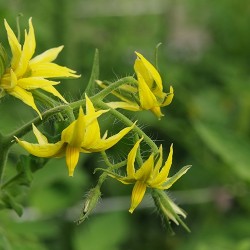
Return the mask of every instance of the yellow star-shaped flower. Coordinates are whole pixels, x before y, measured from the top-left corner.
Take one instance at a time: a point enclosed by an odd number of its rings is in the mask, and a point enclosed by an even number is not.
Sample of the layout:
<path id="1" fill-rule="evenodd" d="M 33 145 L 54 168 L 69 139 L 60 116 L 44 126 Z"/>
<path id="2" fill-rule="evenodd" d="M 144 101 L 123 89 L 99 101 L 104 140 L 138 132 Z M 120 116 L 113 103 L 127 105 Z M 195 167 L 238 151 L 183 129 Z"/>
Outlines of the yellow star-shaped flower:
<path id="1" fill-rule="evenodd" d="M 134 184 L 131 199 L 131 206 L 128 212 L 132 213 L 142 200 L 146 191 L 146 187 L 163 190 L 168 189 L 183 175 L 187 172 L 190 166 L 184 166 L 181 170 L 171 177 L 168 177 L 170 168 L 172 164 L 173 146 L 171 145 L 169 154 L 167 159 L 164 165 L 162 167 L 162 146 L 159 147 L 158 151 L 159 157 L 156 163 L 154 161 L 154 152 L 149 157 L 141 166 L 137 171 L 134 165 L 138 147 L 143 138 L 138 140 L 128 155 L 127 162 L 127 175 L 128 176 L 124 177 L 103 169 L 102 170 L 108 173 L 111 177 L 116 179 L 124 184 Z"/>
<path id="2" fill-rule="evenodd" d="M 104 151 L 112 147 L 124 136 L 131 130 L 133 126 L 122 129 L 119 133 L 114 135 L 107 138 L 107 131 L 101 138 L 99 124 L 97 118 L 104 113 L 108 112 L 108 110 L 102 110 L 96 111 L 90 99 L 86 95 L 86 116 L 83 112 L 82 108 L 80 106 L 78 118 L 74 121 L 66 128 L 62 132 L 61 136 L 61 140 L 56 143 L 49 143 L 46 137 L 33 125 L 33 131 L 37 139 L 38 144 L 30 143 L 16 138 L 17 142 L 31 154 L 40 157 L 50 158 L 66 156 L 66 161 L 68 168 L 69 172 L 69 176 L 73 176 L 74 170 L 77 164 L 79 157 L 80 152 L 87 153 Z"/>
<path id="3" fill-rule="evenodd" d="M 168 93 L 163 92 L 163 88 L 161 76 L 154 66 L 138 52 L 135 52 L 137 56 L 134 66 L 135 72 L 137 76 L 138 86 L 132 86 L 128 84 L 123 85 L 119 87 L 119 91 L 113 91 L 112 93 L 123 101 L 119 101 L 109 102 L 108 105 L 114 109 L 121 108 L 132 111 L 147 110 L 151 111 L 160 119 L 163 115 L 160 108 L 169 105 L 172 101 L 174 94 L 173 88 L 174 87 L 170 86 L 170 92 Z M 100 81 L 96 82 L 105 89 L 106 85 Z"/>
<path id="4" fill-rule="evenodd" d="M 10 66 L 0 80 L 0 88 L 4 89 L 9 94 L 19 99 L 34 109 L 39 115 L 41 118 L 41 115 L 34 101 L 32 90 L 37 89 L 38 88 L 50 93 L 59 98 L 64 102 L 68 103 L 57 90 L 52 86 L 60 83 L 57 81 L 48 80 L 47 78 L 62 78 L 69 77 L 74 78 L 79 77 L 74 71 L 68 68 L 52 63 L 64 47 L 62 46 L 50 49 L 37 56 L 32 58 L 35 52 L 36 44 L 35 36 L 31 17 L 29 20 L 29 33 L 25 32 L 25 40 L 22 47 L 13 31 L 5 19 L 5 27 L 7 32 L 9 44 L 11 49 L 12 55 Z"/>

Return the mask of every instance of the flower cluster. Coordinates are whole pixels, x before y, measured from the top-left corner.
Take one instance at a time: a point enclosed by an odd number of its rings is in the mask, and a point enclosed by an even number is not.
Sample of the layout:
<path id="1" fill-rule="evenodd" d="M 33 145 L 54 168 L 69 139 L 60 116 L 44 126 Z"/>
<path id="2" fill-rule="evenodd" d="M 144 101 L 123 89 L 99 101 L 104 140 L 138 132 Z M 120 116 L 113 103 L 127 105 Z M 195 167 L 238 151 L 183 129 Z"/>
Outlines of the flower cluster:
<path id="1" fill-rule="evenodd" d="M 135 76 L 127 77 L 120 79 L 116 82 L 112 83 L 100 80 L 96 68 L 100 66 L 94 63 L 91 78 L 85 92 L 79 100 L 70 103 L 53 87 L 61 82 L 53 80 L 60 78 L 79 78 L 75 71 L 57 64 L 53 62 L 64 47 L 62 46 L 50 49 L 34 57 L 36 42 L 31 17 L 29 23 L 29 30 L 25 32 L 24 43 L 22 45 L 5 19 L 4 23 L 11 51 L 11 59 L 9 63 L 4 47 L 0 47 L 0 99 L 6 95 L 14 96 L 36 111 L 38 117 L 29 122 L 23 127 L 7 136 L 0 135 L 0 148 L 4 156 L 0 158 L 0 182 L 8 153 L 8 149 L 16 142 L 30 154 L 38 158 L 54 158 L 65 157 L 69 176 L 73 175 L 80 158 L 80 153 L 101 153 L 107 168 L 95 168 L 101 172 L 97 185 L 91 189 L 85 203 L 82 215 L 78 222 L 82 222 L 95 206 L 101 195 L 100 187 L 108 176 L 124 184 L 134 184 L 131 199 L 131 205 L 129 210 L 132 214 L 141 202 L 148 188 L 160 213 L 165 217 L 167 221 L 171 220 L 186 227 L 179 215 L 185 217 L 185 213 L 169 198 L 164 190 L 168 189 L 183 175 L 187 172 L 190 166 L 183 167 L 173 176 L 169 177 L 173 154 L 173 145 L 171 145 L 167 159 L 163 165 L 163 145 L 158 146 L 131 120 L 118 110 L 123 109 L 135 112 L 143 110 L 149 110 L 160 120 L 163 116 L 161 108 L 171 104 L 174 94 L 172 85 L 168 93 L 164 92 L 163 88 L 162 79 L 158 71 L 142 54 L 135 52 L 136 56 L 134 66 Z M 132 148 L 128 153 L 125 161 L 118 162 L 114 158 L 112 164 L 109 160 L 106 151 L 120 142 L 120 140 L 129 134 L 129 138 L 133 138 L 134 144 Z M 104 115 L 108 120 L 112 116 L 124 124 L 124 128 L 120 128 L 118 132 L 108 136 L 108 131 L 102 133 L 102 124 L 99 117 Z M 46 129 L 46 122 L 52 116 L 56 124 L 64 124 L 57 131 L 56 140 Z M 145 160 L 141 154 L 140 146 L 143 140 L 149 147 L 150 153 Z M 38 142 L 33 143 L 20 139 L 32 130 Z M 42 100 L 45 105 L 44 113 L 39 111 L 36 103 Z M 126 176 L 118 174 L 115 170 L 119 168 L 121 172 L 126 169 Z M 111 95 L 114 101 L 105 102 L 107 95 Z M 96 82 L 101 87 L 96 93 Z M 42 124 L 44 133 L 37 127 Z M 10 180 L 18 180 L 17 177 Z M 9 183 L 3 186 L 8 187 Z"/>

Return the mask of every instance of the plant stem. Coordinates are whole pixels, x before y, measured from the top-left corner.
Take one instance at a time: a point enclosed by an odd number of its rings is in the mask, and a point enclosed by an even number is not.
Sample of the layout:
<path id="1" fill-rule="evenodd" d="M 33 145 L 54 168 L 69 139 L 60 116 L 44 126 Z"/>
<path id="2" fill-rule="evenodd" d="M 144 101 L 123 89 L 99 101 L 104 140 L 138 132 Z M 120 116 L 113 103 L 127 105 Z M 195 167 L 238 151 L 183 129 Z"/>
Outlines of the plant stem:
<path id="1" fill-rule="evenodd" d="M 6 137 L 1 134 L 0 135 L 0 184 L 1 186 L 2 178 L 3 174 L 5 165 L 7 160 L 9 149 L 11 145 L 9 141 L 5 139 L 7 139 L 7 137 Z"/>
<path id="2" fill-rule="evenodd" d="M 124 115 L 118 111 L 109 107 L 107 104 L 100 100 L 98 101 L 96 101 L 95 104 L 99 106 L 101 108 L 106 109 L 110 109 L 110 113 L 121 121 L 126 125 L 128 126 L 132 126 L 134 123 Z M 134 125 L 133 129 L 139 136 L 143 137 L 145 142 L 150 146 L 154 153 L 156 153 L 158 152 L 158 148 L 156 144 L 151 140 L 151 138 L 146 135 L 138 126 Z"/>

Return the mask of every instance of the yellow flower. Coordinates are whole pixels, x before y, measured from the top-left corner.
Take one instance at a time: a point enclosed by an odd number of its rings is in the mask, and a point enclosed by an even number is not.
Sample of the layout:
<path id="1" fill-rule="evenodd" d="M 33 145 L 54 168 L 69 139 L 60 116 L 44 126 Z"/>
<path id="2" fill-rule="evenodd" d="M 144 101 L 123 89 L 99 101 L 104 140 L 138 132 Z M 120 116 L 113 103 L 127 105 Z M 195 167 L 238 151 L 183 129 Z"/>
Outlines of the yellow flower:
<path id="1" fill-rule="evenodd" d="M 49 143 L 46 137 L 33 125 L 33 131 L 37 139 L 38 144 L 29 143 L 25 141 L 20 140 L 16 138 L 17 142 L 31 154 L 40 157 L 50 158 L 59 157 L 66 155 L 66 161 L 68 168 L 69 172 L 69 176 L 73 176 L 73 173 L 78 161 L 80 152 L 87 153 L 104 151 L 112 147 L 124 136 L 131 130 L 133 126 L 122 129 L 119 133 L 107 138 L 107 131 L 102 138 L 100 135 L 100 128 L 97 119 L 101 114 L 108 112 L 108 110 L 102 110 L 96 111 L 90 99 L 86 95 L 86 116 L 83 112 L 82 108 L 80 106 L 79 112 L 78 119 L 74 121 L 66 128 L 62 132 L 61 136 L 61 140 L 56 143 Z"/>
<path id="2" fill-rule="evenodd" d="M 143 138 L 136 142 L 136 143 L 128 155 L 127 162 L 127 176 L 125 177 L 116 174 L 106 170 L 102 169 L 103 171 L 108 172 L 109 176 L 116 179 L 124 184 L 135 184 L 132 192 L 131 201 L 131 206 L 129 210 L 130 213 L 133 213 L 134 209 L 139 205 L 143 198 L 147 187 L 154 189 L 164 190 L 170 188 L 181 176 L 187 172 L 190 166 L 184 166 L 181 170 L 171 177 L 168 177 L 170 168 L 172 163 L 173 147 L 171 144 L 169 155 L 163 167 L 162 164 L 162 146 L 159 147 L 158 151 L 159 157 L 155 164 L 154 159 L 154 152 L 149 157 L 141 166 L 136 172 L 134 164 L 139 145 Z"/>
<path id="3" fill-rule="evenodd" d="M 63 48 L 62 46 L 50 49 L 33 58 L 36 46 L 35 36 L 31 17 L 29 20 L 29 33 L 25 32 L 25 40 L 22 47 L 13 31 L 5 19 L 5 27 L 7 32 L 9 44 L 11 49 L 12 55 L 10 66 L 0 80 L 0 88 L 4 89 L 9 94 L 19 99 L 31 107 L 41 116 L 40 112 L 37 108 L 31 91 L 39 88 L 54 95 L 59 98 L 64 102 L 68 103 L 53 86 L 60 83 L 57 81 L 52 81 L 45 78 L 59 78 L 70 77 L 74 78 L 79 77 L 74 71 L 66 67 L 60 66 L 51 62 L 55 60 Z"/>
<path id="4" fill-rule="evenodd" d="M 162 81 L 161 77 L 159 73 L 152 64 L 148 61 L 139 53 L 135 51 L 137 58 L 135 61 L 134 68 L 137 76 L 138 84 L 136 88 L 134 86 L 126 85 L 121 86 L 119 89 L 121 92 L 120 94 L 116 91 L 111 92 L 116 96 L 122 100 L 122 101 L 108 103 L 109 106 L 113 108 L 121 108 L 133 111 L 146 110 L 150 110 L 160 119 L 163 115 L 160 108 L 169 105 L 172 101 L 174 95 L 172 86 L 170 86 L 170 92 L 168 93 L 163 92 L 163 88 Z M 96 82 L 102 87 L 106 87 L 102 82 L 98 81 Z M 122 92 L 127 94 L 123 95 L 121 94 Z M 132 100 L 130 99 L 132 94 Z"/>

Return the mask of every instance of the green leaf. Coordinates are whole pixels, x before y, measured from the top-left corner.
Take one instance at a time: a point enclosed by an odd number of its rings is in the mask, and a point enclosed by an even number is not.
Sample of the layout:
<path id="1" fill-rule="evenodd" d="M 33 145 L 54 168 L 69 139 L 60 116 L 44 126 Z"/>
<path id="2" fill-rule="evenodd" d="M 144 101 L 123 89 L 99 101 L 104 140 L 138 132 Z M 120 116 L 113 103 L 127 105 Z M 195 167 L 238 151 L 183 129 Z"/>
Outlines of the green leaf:
<path id="1" fill-rule="evenodd" d="M 199 135 L 210 149 L 216 154 L 220 156 L 223 161 L 229 165 L 234 173 L 243 180 L 250 181 L 250 173 L 249 169 L 250 157 L 250 144 L 248 140 L 234 133 L 234 131 L 228 130 L 224 127 L 217 125 L 213 125 L 196 121 L 194 122 L 194 126 L 196 130 Z"/>
<path id="2" fill-rule="evenodd" d="M 95 52 L 93 64 L 92 69 L 91 75 L 87 86 L 84 93 L 82 94 L 81 98 L 85 98 L 85 93 L 89 96 L 93 96 L 94 95 L 95 85 L 96 84 L 95 81 L 99 79 L 99 52 L 97 48 L 95 51 Z"/>

